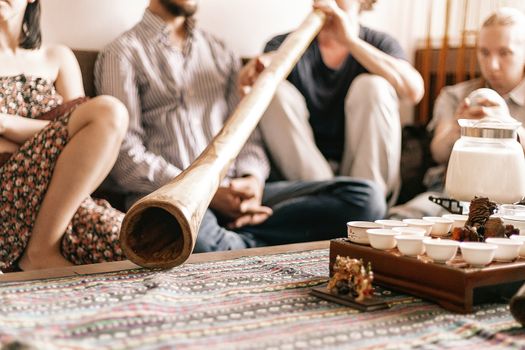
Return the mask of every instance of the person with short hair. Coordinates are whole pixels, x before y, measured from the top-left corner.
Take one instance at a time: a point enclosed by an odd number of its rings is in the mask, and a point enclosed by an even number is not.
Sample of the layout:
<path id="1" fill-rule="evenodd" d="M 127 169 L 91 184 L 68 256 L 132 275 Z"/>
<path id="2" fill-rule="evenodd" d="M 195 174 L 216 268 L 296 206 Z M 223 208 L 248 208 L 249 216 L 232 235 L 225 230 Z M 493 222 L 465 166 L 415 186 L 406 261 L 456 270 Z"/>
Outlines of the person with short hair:
<path id="1" fill-rule="evenodd" d="M 197 0 L 151 0 L 142 20 L 133 28 L 118 38 L 101 51 L 95 67 L 95 79 L 98 92 L 115 96 L 126 105 L 130 113 L 130 126 L 110 178 L 127 194 L 128 204 L 168 183 L 190 165 L 218 133 L 239 102 L 237 79 L 241 61 L 219 39 L 196 26 L 193 16 L 197 9 Z M 226 178 L 214 195 L 202 221 L 194 252 L 225 250 L 325 239 L 343 236 L 346 231 L 345 223 L 352 219 L 372 220 L 384 216 L 385 202 L 377 187 L 370 182 L 345 178 L 328 181 L 265 183 L 269 170 L 268 161 L 261 143 L 260 132 L 256 129 L 228 171 Z"/>
<path id="2" fill-rule="evenodd" d="M 432 156 L 438 165 L 428 170 L 425 176 L 425 181 L 428 191 L 417 196 L 405 204 L 391 208 L 388 217 L 408 217 L 433 216 L 445 213 L 444 209 L 428 200 L 429 195 L 440 197 L 444 196 L 445 173 L 454 143 L 460 138 L 460 127 L 458 123 L 458 119 L 480 119 L 489 115 L 495 116 L 499 115 L 490 111 L 501 107 L 497 102 L 504 100 L 511 116 L 521 123 L 525 123 L 525 14 L 517 9 L 504 7 L 496 10 L 482 23 L 477 40 L 476 54 L 482 77 L 445 87 L 441 91 L 434 104 L 433 117 L 428 126 L 429 131 L 433 133 L 430 147 Z M 485 98 L 474 103 L 467 98 L 469 94 L 480 88 L 490 88 L 502 97 L 497 99 Z M 525 130 L 522 126 L 517 130 L 521 144 L 525 146 Z"/>
<path id="3" fill-rule="evenodd" d="M 479 119 L 487 115 L 487 109 L 496 101 L 482 101 L 481 105 L 474 105 L 466 98 L 474 90 L 484 87 L 492 89 L 504 98 L 511 115 L 520 122 L 525 123 L 525 14 L 517 9 L 505 7 L 497 10 L 488 17 L 482 24 L 477 40 L 477 58 L 482 77 L 443 88 L 436 100 L 433 117 L 429 127 L 434 134 L 431 144 L 431 150 L 434 160 L 439 164 L 446 164 L 450 156 L 454 143 L 460 136 L 460 129 L 457 119 Z M 524 135 L 524 129 L 520 126 L 519 135 Z M 524 141 L 523 137 L 519 138 Z"/>
<path id="4" fill-rule="evenodd" d="M 326 180 L 338 175 L 371 180 L 378 184 L 385 196 L 395 199 L 400 182 L 401 127 L 399 113 L 399 99 L 414 103 L 422 98 L 424 89 L 421 76 L 406 60 L 405 54 L 396 40 L 388 34 L 359 25 L 360 12 L 371 10 L 376 1 L 350 0 L 322 0 L 314 2 L 314 8 L 323 11 L 328 16 L 325 25 L 280 87 L 260 123 L 263 138 L 277 169 L 286 180 Z M 281 45 L 287 35 L 278 35 L 266 44 L 265 53 L 246 67 L 241 75 L 242 85 L 249 86 L 265 64 L 271 61 L 271 53 Z"/>

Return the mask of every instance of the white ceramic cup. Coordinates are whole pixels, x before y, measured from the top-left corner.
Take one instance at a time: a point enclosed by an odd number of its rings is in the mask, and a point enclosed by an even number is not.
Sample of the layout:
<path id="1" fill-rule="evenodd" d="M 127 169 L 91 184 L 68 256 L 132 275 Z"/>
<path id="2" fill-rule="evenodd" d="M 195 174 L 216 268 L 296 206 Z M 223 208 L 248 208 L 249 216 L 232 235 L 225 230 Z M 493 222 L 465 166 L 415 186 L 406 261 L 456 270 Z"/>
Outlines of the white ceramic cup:
<path id="1" fill-rule="evenodd" d="M 390 229 L 368 229 L 367 232 L 370 244 L 374 248 L 383 250 L 387 250 L 395 248 L 397 243 L 395 237 L 398 233 Z"/>
<path id="2" fill-rule="evenodd" d="M 404 224 L 405 222 L 410 227 L 415 227 L 424 228 L 426 231 L 425 235 L 429 236 L 432 229 L 433 223 L 426 221 L 422 219 L 403 219 Z"/>
<path id="3" fill-rule="evenodd" d="M 525 235 L 525 216 L 515 215 L 513 216 L 501 216 L 502 221 L 503 220 L 504 224 L 511 225 L 520 230 L 520 235 Z"/>
<path id="4" fill-rule="evenodd" d="M 360 244 L 370 244 L 366 230 L 374 228 L 381 228 L 381 225 L 373 222 L 367 221 L 352 221 L 347 223 L 347 229 L 348 239 L 352 242 Z"/>
<path id="5" fill-rule="evenodd" d="M 423 241 L 425 247 L 426 255 L 431 258 L 434 262 L 441 263 L 445 263 L 450 260 L 454 258 L 457 252 L 459 246 L 459 242 L 454 240 L 442 239 L 432 239 L 428 238 Z"/>
<path id="6" fill-rule="evenodd" d="M 520 241 L 524 243 L 523 244 L 521 247 L 519 252 L 520 256 L 525 257 L 525 235 L 511 235 L 509 238 L 512 240 Z"/>
<path id="7" fill-rule="evenodd" d="M 397 234 L 404 235 L 412 235 L 425 236 L 427 232 L 425 228 L 417 227 L 412 227 L 408 226 L 406 227 L 396 227 L 391 229 L 394 231 L 399 233 Z"/>
<path id="8" fill-rule="evenodd" d="M 498 213 L 502 216 L 523 216 L 525 219 L 525 206 L 523 205 L 509 204 L 503 204 L 498 207 Z"/>
<path id="9" fill-rule="evenodd" d="M 432 229 L 430 234 L 437 237 L 448 236 L 449 233 L 454 222 L 452 219 L 442 217 L 426 216 L 421 219 L 433 223 Z"/>
<path id="10" fill-rule="evenodd" d="M 493 261 L 497 247 L 496 245 L 479 242 L 462 242 L 460 245 L 462 256 L 464 261 L 470 265 L 476 267 L 481 267 L 485 266 L 489 264 Z"/>
<path id="11" fill-rule="evenodd" d="M 452 226 L 450 230 L 452 231 L 454 228 L 459 227 L 464 227 L 466 222 L 468 219 L 468 215 L 458 214 L 445 214 L 441 217 L 453 220 L 453 222 Z"/>
<path id="12" fill-rule="evenodd" d="M 428 238 L 423 235 L 396 235 L 395 238 L 397 242 L 397 247 L 401 254 L 408 256 L 415 256 L 423 254 L 425 251 L 425 247 L 422 241 Z"/>
<path id="13" fill-rule="evenodd" d="M 378 219 L 380 220 L 375 220 L 374 222 L 379 224 L 382 225 L 383 228 L 389 229 L 397 227 L 405 227 L 409 225 L 405 223 L 400 220 L 382 219 Z"/>
<path id="14" fill-rule="evenodd" d="M 490 237 L 485 239 L 485 242 L 493 245 L 497 246 L 495 253 L 494 260 L 500 261 L 507 262 L 515 260 L 519 255 L 520 250 L 523 243 L 519 241 L 506 238 L 494 238 Z"/>

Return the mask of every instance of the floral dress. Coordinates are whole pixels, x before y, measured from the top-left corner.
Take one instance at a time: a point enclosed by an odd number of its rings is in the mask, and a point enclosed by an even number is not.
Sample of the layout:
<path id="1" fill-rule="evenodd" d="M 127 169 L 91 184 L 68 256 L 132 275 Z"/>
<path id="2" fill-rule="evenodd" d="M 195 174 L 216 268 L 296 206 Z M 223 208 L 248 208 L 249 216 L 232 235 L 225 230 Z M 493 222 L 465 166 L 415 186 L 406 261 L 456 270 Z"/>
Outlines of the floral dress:
<path id="1" fill-rule="evenodd" d="M 53 120 L 43 129 L 27 141 L 13 154 L 4 153 L 0 160 L 0 270 L 10 270 L 22 255 L 31 235 L 34 223 L 52 176 L 57 159 L 68 141 L 67 125 L 71 112 L 79 103 L 62 104 L 63 99 L 56 91 L 52 81 L 46 79 L 21 75 L 16 76 L 0 77 L 0 113 L 4 113 L 37 119 L 48 119 L 51 114 Z M 118 240 L 123 214 L 112 207 L 104 200 L 95 200 L 89 197 L 83 201 L 71 220 L 63 236 L 61 249 L 64 257 L 75 264 L 82 264 L 125 259 Z"/>

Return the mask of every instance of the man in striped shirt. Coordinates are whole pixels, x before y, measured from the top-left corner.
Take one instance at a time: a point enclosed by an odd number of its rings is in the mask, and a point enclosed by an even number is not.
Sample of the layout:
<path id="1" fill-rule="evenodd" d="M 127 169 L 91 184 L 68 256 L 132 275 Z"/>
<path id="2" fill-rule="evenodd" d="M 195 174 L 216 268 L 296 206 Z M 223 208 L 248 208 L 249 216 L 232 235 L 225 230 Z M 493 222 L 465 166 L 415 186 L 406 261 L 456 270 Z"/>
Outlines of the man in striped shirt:
<path id="1" fill-rule="evenodd" d="M 112 180 L 127 194 L 127 205 L 166 184 L 194 161 L 220 129 L 239 101 L 237 78 L 240 65 L 238 58 L 213 36 L 195 27 L 193 16 L 197 8 L 197 0 L 151 0 L 141 22 L 118 38 L 101 52 L 95 68 L 95 78 L 98 92 L 112 95 L 120 99 L 128 108 L 130 115 L 130 126 L 111 176 Z M 256 130 L 240 153 L 214 197 L 201 225 L 195 251 L 224 250 L 332 238 L 345 232 L 345 222 L 351 219 L 373 219 L 383 216 L 385 209 L 383 196 L 372 183 L 345 178 L 332 180 L 328 182 L 284 182 L 265 184 L 269 171 L 268 161 L 261 144 L 260 133 Z"/>

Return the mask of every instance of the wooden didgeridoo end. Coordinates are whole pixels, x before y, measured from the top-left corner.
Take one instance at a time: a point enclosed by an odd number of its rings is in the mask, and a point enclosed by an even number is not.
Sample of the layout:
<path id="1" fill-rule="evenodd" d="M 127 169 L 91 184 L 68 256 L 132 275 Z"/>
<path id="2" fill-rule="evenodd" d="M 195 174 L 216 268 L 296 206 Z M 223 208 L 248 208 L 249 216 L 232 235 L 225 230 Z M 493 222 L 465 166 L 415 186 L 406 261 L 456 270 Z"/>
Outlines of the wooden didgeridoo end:
<path id="1" fill-rule="evenodd" d="M 516 294 L 511 298 L 510 305 L 510 310 L 514 318 L 519 322 L 525 327 L 525 283 Z"/>
<path id="2" fill-rule="evenodd" d="M 127 258 L 136 264 L 144 267 L 169 268 L 180 265 L 188 259 L 192 252 L 196 242 L 200 224 L 212 197 L 219 185 L 219 180 L 224 176 L 210 176 L 210 174 L 221 174 L 214 162 L 209 160 L 214 155 L 207 155 L 194 162 L 188 169 L 177 176 L 173 182 L 167 184 L 136 202 L 127 212 L 123 222 L 120 234 L 121 246 Z"/>
<path id="3" fill-rule="evenodd" d="M 127 233 L 124 237 L 121 233 L 122 248 L 127 258 L 138 265 L 145 267 L 169 268 L 182 264 L 190 255 L 194 245 L 192 236 L 187 234 L 191 230 L 182 228 L 188 223 L 181 213 L 176 213 L 172 211 L 170 207 L 158 206 L 152 206 L 149 204 L 146 206 L 139 206 L 134 207 L 130 217 L 134 219 L 125 223 L 134 228 L 130 229 L 123 226 Z"/>

